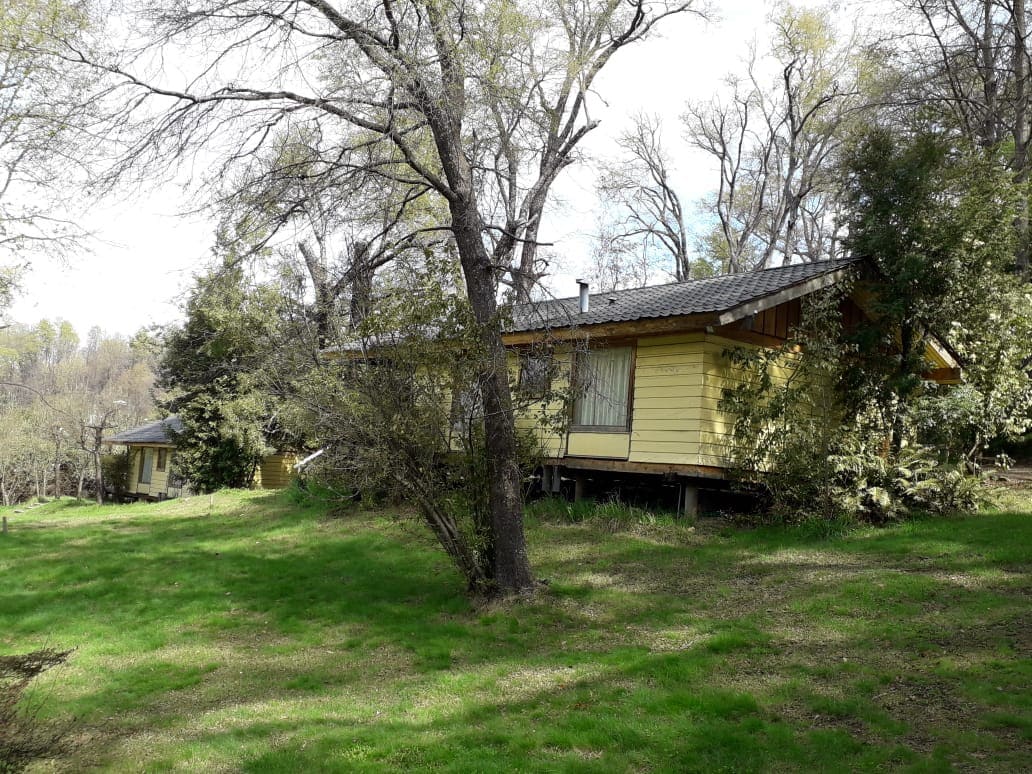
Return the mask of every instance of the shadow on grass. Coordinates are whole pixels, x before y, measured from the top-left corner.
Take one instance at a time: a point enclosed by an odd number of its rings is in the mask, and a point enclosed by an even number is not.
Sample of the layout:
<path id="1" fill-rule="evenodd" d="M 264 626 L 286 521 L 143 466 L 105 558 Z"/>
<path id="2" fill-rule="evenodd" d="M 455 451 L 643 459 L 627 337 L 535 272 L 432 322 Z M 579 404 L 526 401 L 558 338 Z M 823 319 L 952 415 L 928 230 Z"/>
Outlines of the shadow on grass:
<path id="1" fill-rule="evenodd" d="M 531 536 L 538 571 L 552 579 L 552 592 L 521 606 L 476 614 L 461 594 L 462 581 L 426 537 L 377 516 L 322 521 L 271 496 L 204 516 L 137 510 L 24 532 L 0 546 L 0 566 L 10 580 L 0 591 L 0 645 L 22 649 L 36 638 L 82 648 L 83 673 L 67 708 L 104 732 L 83 755 L 105 763 L 118 760 L 120 740 L 176 729 L 153 765 L 182 765 L 184 756 L 210 754 L 254 771 L 439 767 L 463 770 L 676 768 L 682 770 L 758 769 L 780 762 L 790 768 L 842 769 L 849 753 L 861 767 L 917 763 L 921 755 L 960 757 L 1008 738 L 1029 694 L 978 691 L 993 673 L 1028 686 L 1027 673 L 1012 663 L 1026 645 L 1028 582 L 998 575 L 1027 567 L 1027 515 L 922 523 L 816 543 L 784 531 L 759 530 L 683 544 L 543 525 Z M 919 718 L 897 695 L 920 695 L 921 681 L 940 686 L 938 716 L 931 698 Z M 997 707 L 1002 731 L 980 732 L 979 717 L 986 707 Z M 954 727 L 974 726 L 975 741 L 950 740 Z M 996 627 L 987 639 L 968 635 L 978 625 Z"/>

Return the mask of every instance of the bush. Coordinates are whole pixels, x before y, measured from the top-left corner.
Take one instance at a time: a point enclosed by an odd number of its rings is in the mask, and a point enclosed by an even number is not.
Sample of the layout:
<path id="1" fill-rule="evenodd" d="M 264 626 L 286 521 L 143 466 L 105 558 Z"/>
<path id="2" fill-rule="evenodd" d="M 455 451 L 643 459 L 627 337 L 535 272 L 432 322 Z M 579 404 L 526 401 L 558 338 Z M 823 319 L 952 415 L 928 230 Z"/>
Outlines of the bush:
<path id="1" fill-rule="evenodd" d="M 42 649 L 27 654 L 0 657 L 0 771 L 4 774 L 23 771 L 31 762 L 52 757 L 59 753 L 62 740 L 67 732 L 67 728 L 41 720 L 41 706 L 26 699 L 25 692 L 32 680 L 49 669 L 64 662 L 71 651 L 62 652 L 50 649 Z"/>
<path id="2" fill-rule="evenodd" d="M 859 440 L 853 439 L 829 458 L 835 477 L 830 493 L 833 509 L 872 523 L 882 523 L 899 518 L 914 510 L 939 514 L 975 509 L 981 502 L 982 481 L 977 477 L 967 474 L 961 466 L 941 463 L 933 449 L 920 446 L 903 447 L 896 455 L 874 453 Z"/>
<path id="3" fill-rule="evenodd" d="M 772 506 L 766 522 L 801 523 L 824 519 L 836 529 L 853 522 L 885 523 L 915 511 L 942 513 L 974 508 L 980 500 L 981 480 L 967 472 L 959 449 L 972 443 L 969 422 L 971 394 L 963 392 L 936 394 L 922 404 L 912 396 L 911 405 L 883 384 L 864 381 L 877 370 L 852 364 L 857 350 L 840 329 L 841 288 L 807 300 L 803 308 L 803 319 L 792 340 L 780 349 L 737 348 L 726 352 L 736 376 L 737 386 L 724 391 L 720 406 L 735 418 L 729 454 L 740 480 L 767 488 Z M 941 452 L 915 442 L 921 430 L 941 446 Z"/>
<path id="4" fill-rule="evenodd" d="M 127 452 L 102 455 L 101 461 L 102 470 L 105 487 L 111 491 L 115 502 L 123 502 L 125 497 L 129 490 L 130 482 L 131 457 Z"/>

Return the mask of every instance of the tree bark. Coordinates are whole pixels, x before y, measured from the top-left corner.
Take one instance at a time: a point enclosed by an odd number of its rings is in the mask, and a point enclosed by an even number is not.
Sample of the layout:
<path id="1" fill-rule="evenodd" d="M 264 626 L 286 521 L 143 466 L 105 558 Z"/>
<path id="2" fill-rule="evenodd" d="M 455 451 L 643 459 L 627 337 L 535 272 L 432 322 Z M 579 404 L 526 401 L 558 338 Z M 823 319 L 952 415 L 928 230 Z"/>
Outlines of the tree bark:
<path id="1" fill-rule="evenodd" d="M 1029 179 L 1028 170 L 1029 121 L 1028 108 L 1028 66 L 1026 10 L 1026 0 L 1013 0 L 1012 17 L 1014 44 L 1012 63 L 1014 82 L 1014 122 L 1013 127 L 1014 155 L 1012 165 L 1016 181 L 1022 190 Z M 1018 240 L 1016 255 L 1016 267 L 1019 274 L 1027 275 L 1030 267 L 1030 236 L 1029 197 L 1027 191 L 1021 190 L 1015 224 Z"/>
<path id="2" fill-rule="evenodd" d="M 521 480 L 518 462 L 514 416 L 508 378 L 507 357 L 498 324 L 494 274 L 482 237 L 483 225 L 470 189 L 469 198 L 458 197 L 450 203 L 453 229 L 467 286 L 467 292 L 479 330 L 479 335 L 486 359 L 481 380 L 483 387 L 485 442 L 489 483 L 489 500 L 493 538 L 492 555 L 494 580 L 500 593 L 510 594 L 533 588 L 534 582 L 527 553 L 523 522 Z"/>
<path id="3" fill-rule="evenodd" d="M 363 240 L 353 245 L 351 265 L 349 269 L 349 279 L 351 287 L 349 314 L 349 325 L 353 329 L 360 325 L 370 312 L 372 303 L 372 286 L 374 270 L 371 259 L 370 251 L 371 245 Z"/>

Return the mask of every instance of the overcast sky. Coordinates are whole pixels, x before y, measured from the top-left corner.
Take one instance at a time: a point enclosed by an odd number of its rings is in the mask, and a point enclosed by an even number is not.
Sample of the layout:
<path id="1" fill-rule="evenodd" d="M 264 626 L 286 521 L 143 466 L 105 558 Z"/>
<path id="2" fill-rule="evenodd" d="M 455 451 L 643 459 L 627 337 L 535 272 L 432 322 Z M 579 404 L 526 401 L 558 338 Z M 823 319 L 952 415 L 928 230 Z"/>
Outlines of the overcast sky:
<path id="1" fill-rule="evenodd" d="M 191 207 L 177 188 L 168 185 L 150 193 L 94 207 L 83 223 L 98 236 L 91 254 L 73 255 L 66 264 L 38 260 L 26 278 L 10 316 L 20 322 L 33 323 L 42 318 L 69 320 L 83 337 L 92 326 L 128 335 L 143 326 L 180 320 L 179 303 L 192 275 L 210 255 L 213 229 L 210 222 L 177 214 Z M 614 139 L 627 125 L 627 117 L 642 111 L 662 115 L 666 138 L 676 164 L 679 193 L 684 201 L 695 201 L 714 186 L 715 174 L 704 158 L 687 152 L 680 140 L 678 117 L 689 99 L 706 99 L 720 90 L 723 76 L 740 68 L 749 41 L 755 37 L 774 4 L 769 0 L 741 0 L 719 4 L 720 20 L 708 22 L 686 17 L 669 21 L 660 37 L 619 53 L 599 80 L 597 92 L 603 101 L 593 106 L 593 116 L 603 121 L 586 147 L 596 155 L 611 153 Z M 562 264 L 555 267 L 550 290 L 559 296 L 573 294 L 573 279 L 584 271 L 590 233 L 595 224 L 594 171 L 583 168 L 570 170 L 555 188 L 558 205 L 541 235 L 543 241 L 554 242 Z"/>

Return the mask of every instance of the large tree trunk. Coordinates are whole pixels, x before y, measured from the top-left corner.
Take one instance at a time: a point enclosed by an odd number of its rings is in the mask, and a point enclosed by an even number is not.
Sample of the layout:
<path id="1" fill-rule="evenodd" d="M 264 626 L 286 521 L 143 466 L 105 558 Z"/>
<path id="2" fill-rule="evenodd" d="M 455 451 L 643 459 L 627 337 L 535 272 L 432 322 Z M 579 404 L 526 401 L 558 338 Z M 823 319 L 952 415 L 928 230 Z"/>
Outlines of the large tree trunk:
<path id="1" fill-rule="evenodd" d="M 433 134 L 439 158 L 448 183 L 448 200 L 452 230 L 466 282 L 466 291 L 477 325 L 485 360 L 479 380 L 483 393 L 486 468 L 489 480 L 489 506 L 491 521 L 493 579 L 500 594 L 507 595 L 529 590 L 534 586 L 524 535 L 521 483 L 518 461 L 515 423 L 508 378 L 507 355 L 503 344 L 497 310 L 495 269 L 483 240 L 484 223 L 479 211 L 472 167 L 463 149 L 463 118 L 466 95 L 464 75 L 459 61 L 455 58 L 451 32 L 441 25 L 437 9 L 432 3 L 428 8 L 428 18 L 433 26 L 441 60 L 443 94 L 425 105 L 424 112 Z"/>
<path id="2" fill-rule="evenodd" d="M 372 286 L 374 270 L 372 263 L 370 251 L 371 245 L 363 240 L 354 244 L 351 265 L 349 271 L 350 291 L 349 325 L 353 329 L 360 325 L 370 312 L 372 303 Z"/>
<path id="3" fill-rule="evenodd" d="M 1014 98 L 1014 121 L 1013 130 L 1014 152 L 1012 164 L 1016 180 L 1022 189 L 1015 221 L 1018 240 L 1016 255 L 1016 267 L 1019 274 L 1027 274 L 1030 266 L 1030 223 L 1028 194 L 1023 189 L 1029 178 L 1028 164 L 1029 126 L 1028 64 L 1026 34 L 1026 0 L 1014 0 L 1012 8 L 1014 45 L 1012 60 L 1015 93 Z"/>
<path id="4" fill-rule="evenodd" d="M 494 273 L 482 237 L 482 222 L 474 203 L 462 198 L 451 201 L 452 225 L 467 286 L 467 292 L 477 323 L 486 361 L 481 381 L 483 388 L 485 443 L 490 490 L 489 495 L 493 539 L 492 554 L 494 580 L 501 594 L 509 594 L 532 588 L 534 582 L 527 553 L 523 522 L 521 485 L 514 417 L 508 378 L 507 359 L 498 322 Z"/>

